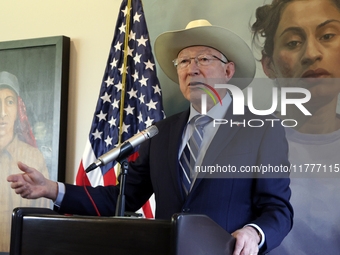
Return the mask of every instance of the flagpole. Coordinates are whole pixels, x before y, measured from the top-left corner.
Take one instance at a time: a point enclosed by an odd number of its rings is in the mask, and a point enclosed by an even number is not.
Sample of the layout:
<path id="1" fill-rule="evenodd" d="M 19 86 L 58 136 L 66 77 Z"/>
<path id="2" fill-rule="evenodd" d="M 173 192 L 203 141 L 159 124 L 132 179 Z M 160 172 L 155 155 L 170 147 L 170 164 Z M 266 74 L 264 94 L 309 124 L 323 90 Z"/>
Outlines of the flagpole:
<path id="1" fill-rule="evenodd" d="M 128 46 L 129 32 L 130 18 L 131 0 L 128 0 L 127 9 L 126 24 L 125 35 L 124 50 L 124 54 L 123 69 L 121 98 L 120 111 L 119 130 L 118 141 L 118 145 L 122 145 L 121 144 L 122 127 L 123 121 L 124 106 L 125 92 L 126 77 L 127 71 L 127 61 L 128 51 L 127 53 Z M 116 164 L 118 165 L 117 173 L 117 177 L 119 175 L 120 169 L 120 164 Z M 118 178 L 117 179 L 117 185 L 118 183 Z"/>

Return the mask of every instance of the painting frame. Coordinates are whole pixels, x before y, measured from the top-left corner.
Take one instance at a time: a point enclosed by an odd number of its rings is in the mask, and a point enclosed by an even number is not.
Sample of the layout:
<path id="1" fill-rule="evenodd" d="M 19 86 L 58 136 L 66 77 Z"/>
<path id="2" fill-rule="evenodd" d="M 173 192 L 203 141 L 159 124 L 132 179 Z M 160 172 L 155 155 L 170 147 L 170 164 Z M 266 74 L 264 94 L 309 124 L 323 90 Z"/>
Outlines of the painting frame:
<path id="1" fill-rule="evenodd" d="M 34 134 L 34 129 L 38 129 L 34 124 L 43 124 L 44 134 L 47 134 L 48 145 L 43 145 L 47 152 L 44 156 L 51 180 L 65 182 L 66 152 L 67 122 L 68 96 L 69 73 L 70 51 L 70 38 L 63 36 L 48 37 L 0 42 L 0 71 L 6 70 L 18 76 L 19 84 L 26 84 L 26 94 L 32 103 L 26 104 L 27 116 Z M 48 121 L 39 121 L 39 116 L 38 112 L 44 111 L 44 119 L 51 117 Z M 29 112 L 33 112 L 34 118 L 30 119 Z M 40 74 L 45 77 L 39 77 Z M 26 78 L 21 77 L 26 75 Z"/>

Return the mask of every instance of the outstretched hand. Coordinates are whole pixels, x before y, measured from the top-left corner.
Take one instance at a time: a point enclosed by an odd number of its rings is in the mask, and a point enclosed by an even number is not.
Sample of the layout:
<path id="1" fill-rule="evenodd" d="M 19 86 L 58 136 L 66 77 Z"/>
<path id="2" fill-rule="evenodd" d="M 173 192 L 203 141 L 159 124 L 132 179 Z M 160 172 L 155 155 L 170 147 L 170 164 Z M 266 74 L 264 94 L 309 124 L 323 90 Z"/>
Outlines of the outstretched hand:
<path id="1" fill-rule="evenodd" d="M 15 190 L 16 194 L 19 194 L 21 197 L 29 199 L 34 199 L 42 197 L 48 198 L 56 201 L 58 191 L 58 187 L 57 183 L 45 178 L 39 171 L 26 165 L 21 162 L 18 162 L 18 167 L 23 173 L 21 174 L 11 175 L 7 177 L 7 181 L 11 183 L 11 188 Z"/>

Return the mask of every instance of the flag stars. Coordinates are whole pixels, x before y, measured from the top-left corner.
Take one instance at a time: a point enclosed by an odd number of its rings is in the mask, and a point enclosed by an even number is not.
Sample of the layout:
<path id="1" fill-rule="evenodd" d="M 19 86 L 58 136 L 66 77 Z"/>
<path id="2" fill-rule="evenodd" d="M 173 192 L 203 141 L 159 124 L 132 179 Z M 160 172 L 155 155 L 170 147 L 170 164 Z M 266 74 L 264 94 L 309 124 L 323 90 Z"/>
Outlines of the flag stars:
<path id="1" fill-rule="evenodd" d="M 116 120 L 117 119 L 113 118 L 113 116 L 112 116 L 110 121 L 107 122 L 110 124 L 110 128 L 112 128 L 112 126 L 116 126 Z"/>
<path id="2" fill-rule="evenodd" d="M 130 99 L 134 97 L 137 98 L 137 93 L 138 91 L 133 89 L 133 87 L 131 90 L 126 93 L 128 93 L 130 97 L 128 98 Z"/>
<path id="3" fill-rule="evenodd" d="M 124 109 L 127 113 L 127 115 L 132 114 L 130 115 L 134 115 L 133 111 L 135 108 L 136 107 L 132 107 L 128 104 L 129 105 L 125 108 Z"/>
<path id="4" fill-rule="evenodd" d="M 135 57 L 133 59 L 135 63 L 135 65 L 138 63 L 140 63 L 140 59 L 142 55 L 143 54 L 140 54 L 136 53 Z"/>
<path id="5" fill-rule="evenodd" d="M 128 7 L 126 6 L 124 10 L 120 10 L 124 13 L 124 18 L 126 16 L 128 11 Z M 130 12 L 131 10 L 133 8 L 130 8 Z"/>
<path id="6" fill-rule="evenodd" d="M 93 133 L 91 134 L 94 136 L 94 140 L 99 139 L 101 139 L 101 134 L 104 132 L 99 132 L 97 128 L 96 131 Z"/>
<path id="7" fill-rule="evenodd" d="M 138 74 L 139 74 L 137 70 L 134 71 L 136 72 L 132 75 L 130 75 L 134 78 L 134 82 L 136 82 L 137 79 L 138 81 Z"/>
<path id="8" fill-rule="evenodd" d="M 140 39 L 137 39 L 138 44 L 138 48 L 141 44 L 142 45 L 146 46 L 146 41 L 147 43 L 148 39 L 144 39 L 143 34 Z"/>
<path id="9" fill-rule="evenodd" d="M 128 66 L 124 68 L 124 65 L 122 65 L 121 68 L 118 68 L 119 72 L 120 70 L 120 75 L 124 74 L 123 73 L 123 72 L 126 73 L 127 73 L 127 69 L 130 68 Z"/>
<path id="10" fill-rule="evenodd" d="M 128 133 L 128 129 L 130 126 L 131 125 L 127 125 L 123 122 L 122 126 L 122 130 L 121 134 L 125 133 L 124 132 Z"/>
<path id="11" fill-rule="evenodd" d="M 112 138 L 108 135 L 106 139 L 104 140 L 106 144 L 106 147 L 109 147 L 107 146 L 112 145 Z"/>
<path id="12" fill-rule="evenodd" d="M 102 111 L 102 109 L 98 115 L 95 115 L 99 118 L 99 122 L 102 120 L 106 120 L 106 115 L 108 114 L 104 114 Z"/>
<path id="13" fill-rule="evenodd" d="M 117 88 L 117 92 L 120 92 L 118 91 L 122 90 L 122 84 L 119 80 L 119 83 L 115 85 L 113 85 Z"/>
<path id="14" fill-rule="evenodd" d="M 105 102 L 102 103 L 109 102 L 110 103 L 111 102 L 110 97 L 112 96 L 107 94 L 109 93 L 105 92 L 105 95 L 100 98 Z"/>
<path id="15" fill-rule="evenodd" d="M 117 64 L 118 60 L 115 60 L 115 57 L 111 63 L 110 62 L 111 67 L 111 71 L 114 67 L 117 67 Z M 117 50 L 117 49 L 116 48 L 116 50 Z"/>
<path id="16" fill-rule="evenodd" d="M 154 94 L 159 93 L 157 94 L 161 95 L 161 90 L 158 84 L 154 85 L 156 86 L 152 86 L 154 90 Z"/>
<path id="17" fill-rule="evenodd" d="M 136 13 L 138 12 L 136 12 L 133 18 L 133 22 L 138 21 L 136 22 L 140 22 L 140 17 L 143 15 Z"/>
<path id="18" fill-rule="evenodd" d="M 149 103 L 145 104 L 148 106 L 148 111 L 152 110 L 150 109 L 155 109 L 156 111 L 157 107 L 156 109 L 156 104 L 159 102 L 155 101 L 157 102 L 153 102 L 152 98 Z"/>
<path id="19" fill-rule="evenodd" d="M 139 98 L 138 99 L 140 100 L 140 104 L 145 103 L 144 100 L 145 95 L 141 94 Z"/>
<path id="20" fill-rule="evenodd" d="M 141 112 L 140 112 L 137 118 L 139 121 L 139 123 L 143 123 L 143 117 Z"/>
<path id="21" fill-rule="evenodd" d="M 147 128 L 151 126 L 154 120 L 155 119 L 150 119 L 150 116 L 148 116 L 147 119 L 147 121 L 145 121 L 146 127 Z"/>
<path id="22" fill-rule="evenodd" d="M 114 110 L 115 108 L 119 109 L 119 104 L 120 100 L 118 100 L 115 98 L 114 97 L 114 102 L 111 104 Z"/>
<path id="23" fill-rule="evenodd" d="M 142 75 L 142 79 L 139 80 L 139 81 L 142 87 L 143 85 L 146 86 L 147 86 L 147 80 L 150 78 L 144 78 L 144 75 Z"/>
<path id="24" fill-rule="evenodd" d="M 134 32 L 131 30 L 129 36 L 129 42 L 132 38 L 132 40 L 135 40 L 136 33 L 132 33 Z"/>
<path id="25" fill-rule="evenodd" d="M 130 49 L 130 48 L 128 45 L 127 51 L 127 55 L 133 57 L 133 54 L 132 54 L 134 50 L 135 49 Z M 125 50 L 122 51 L 125 53 Z"/>
<path id="26" fill-rule="evenodd" d="M 121 43 L 118 41 L 114 47 L 116 51 L 120 51 L 121 49 L 121 47 L 123 43 Z"/>
<path id="27" fill-rule="evenodd" d="M 89 138 L 90 142 L 94 145 L 93 149 L 96 154 L 100 153 L 103 148 L 106 151 L 118 146 L 118 132 L 122 139 L 128 138 L 151 126 L 163 116 L 165 112 L 161 112 L 161 88 L 159 83 L 154 76 L 156 69 L 155 61 L 152 56 L 150 39 L 145 26 L 145 18 L 142 9 L 129 8 L 124 0 L 124 4 L 119 13 L 118 21 L 116 25 L 114 38 L 111 47 L 104 78 L 101 82 L 101 92 L 99 96 L 99 103 L 98 108 L 94 114 L 94 119 Z M 126 74 L 126 87 L 123 83 L 122 77 Z M 125 103 L 120 97 L 125 92 Z M 130 23 L 125 22 L 128 15 L 130 18 Z M 129 43 L 125 45 L 124 36 Z M 127 61 L 124 66 L 124 56 Z"/>
<path id="28" fill-rule="evenodd" d="M 156 64 L 151 63 L 149 59 L 148 62 L 144 62 L 144 63 L 146 66 L 145 70 L 149 68 L 150 69 L 153 71 L 154 71 L 153 66 Z"/>
<path id="29" fill-rule="evenodd" d="M 114 78 L 111 78 L 109 75 L 107 79 L 105 82 L 107 85 L 108 88 L 110 85 L 113 85 Z"/>
<path id="30" fill-rule="evenodd" d="M 127 26 L 123 24 L 119 27 L 120 33 L 120 34 L 125 33 L 126 27 Z"/>

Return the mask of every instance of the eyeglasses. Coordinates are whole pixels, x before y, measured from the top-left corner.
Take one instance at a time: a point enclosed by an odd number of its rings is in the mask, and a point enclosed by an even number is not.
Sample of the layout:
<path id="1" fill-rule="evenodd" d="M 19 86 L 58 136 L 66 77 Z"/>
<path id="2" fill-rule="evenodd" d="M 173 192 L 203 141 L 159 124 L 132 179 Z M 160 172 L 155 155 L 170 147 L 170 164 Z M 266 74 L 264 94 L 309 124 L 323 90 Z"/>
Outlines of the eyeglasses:
<path id="1" fill-rule="evenodd" d="M 202 54 L 195 57 L 189 58 L 187 57 L 177 58 L 172 61 L 177 69 L 183 69 L 187 67 L 191 64 L 191 60 L 194 59 L 197 65 L 200 66 L 207 66 L 211 64 L 214 60 L 218 60 L 226 64 L 227 62 L 221 59 L 214 55 L 208 54 Z"/>

